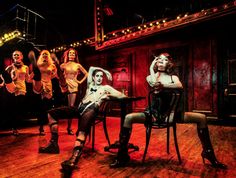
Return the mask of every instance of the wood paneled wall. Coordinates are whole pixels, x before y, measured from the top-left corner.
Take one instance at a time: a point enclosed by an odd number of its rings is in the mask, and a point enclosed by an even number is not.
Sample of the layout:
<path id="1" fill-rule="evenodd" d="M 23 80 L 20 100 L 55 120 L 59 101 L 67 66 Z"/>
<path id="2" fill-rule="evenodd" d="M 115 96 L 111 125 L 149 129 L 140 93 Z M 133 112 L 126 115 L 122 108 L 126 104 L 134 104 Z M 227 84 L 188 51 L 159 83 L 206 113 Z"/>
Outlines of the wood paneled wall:
<path id="1" fill-rule="evenodd" d="M 178 41 L 174 39 L 168 40 L 170 39 L 165 40 L 155 41 L 151 43 L 145 43 L 141 45 L 137 44 L 131 47 L 102 51 L 95 57 L 88 56 L 86 60 L 87 63 L 104 67 L 111 71 L 116 71 L 117 65 L 121 59 L 126 59 L 127 63 L 124 67 L 129 68 L 130 84 L 129 95 L 142 96 L 147 96 L 149 87 L 146 81 L 146 76 L 149 75 L 149 67 L 153 58 L 151 54 L 165 51 L 169 52 L 173 57 L 176 64 L 178 74 L 185 88 L 185 101 L 186 111 L 193 111 L 205 113 L 211 116 L 217 116 L 217 61 L 215 43 L 211 38 L 201 38 L 190 41 Z M 142 111 L 147 105 L 147 100 L 144 100 L 133 103 L 133 110 L 138 111 Z M 112 84 L 116 85 L 115 80 Z"/>

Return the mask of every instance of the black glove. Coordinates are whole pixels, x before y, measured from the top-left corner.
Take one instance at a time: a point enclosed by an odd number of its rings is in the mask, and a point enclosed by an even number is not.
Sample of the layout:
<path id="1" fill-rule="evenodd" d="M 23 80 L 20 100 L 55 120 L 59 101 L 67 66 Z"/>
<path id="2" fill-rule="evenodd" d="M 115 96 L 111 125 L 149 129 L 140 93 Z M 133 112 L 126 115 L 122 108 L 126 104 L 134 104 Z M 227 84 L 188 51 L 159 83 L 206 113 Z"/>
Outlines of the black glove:
<path id="1" fill-rule="evenodd" d="M 40 81 L 41 79 L 41 74 L 39 69 L 37 65 L 36 59 L 34 51 L 30 51 L 28 55 L 28 57 L 32 65 L 33 69 L 34 77 L 32 78 L 36 81 Z"/>
<path id="2" fill-rule="evenodd" d="M 55 65 L 57 69 L 57 74 L 59 78 L 60 85 L 63 87 L 67 86 L 66 83 L 66 81 L 62 70 L 61 70 L 59 61 L 54 53 L 51 53 L 51 57 L 54 62 Z"/>
<path id="3" fill-rule="evenodd" d="M 6 84 L 12 83 L 12 79 L 10 75 L 7 71 L 3 70 L 5 71 L 2 71 L 2 75 L 4 79 Z"/>

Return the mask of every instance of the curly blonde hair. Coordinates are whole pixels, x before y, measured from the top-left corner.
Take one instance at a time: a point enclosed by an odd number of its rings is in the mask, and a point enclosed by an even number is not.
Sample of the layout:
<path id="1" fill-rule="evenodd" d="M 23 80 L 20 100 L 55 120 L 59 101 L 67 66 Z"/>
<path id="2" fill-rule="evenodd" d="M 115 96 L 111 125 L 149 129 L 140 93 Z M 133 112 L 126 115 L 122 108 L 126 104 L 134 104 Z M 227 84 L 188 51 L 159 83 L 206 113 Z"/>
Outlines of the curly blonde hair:
<path id="1" fill-rule="evenodd" d="M 40 56 L 39 56 L 37 61 L 37 65 L 42 65 L 43 63 L 43 54 L 45 54 L 45 52 L 48 56 L 48 65 L 52 65 L 53 63 L 53 61 L 50 55 L 50 52 L 47 50 L 43 50 L 40 52 Z"/>

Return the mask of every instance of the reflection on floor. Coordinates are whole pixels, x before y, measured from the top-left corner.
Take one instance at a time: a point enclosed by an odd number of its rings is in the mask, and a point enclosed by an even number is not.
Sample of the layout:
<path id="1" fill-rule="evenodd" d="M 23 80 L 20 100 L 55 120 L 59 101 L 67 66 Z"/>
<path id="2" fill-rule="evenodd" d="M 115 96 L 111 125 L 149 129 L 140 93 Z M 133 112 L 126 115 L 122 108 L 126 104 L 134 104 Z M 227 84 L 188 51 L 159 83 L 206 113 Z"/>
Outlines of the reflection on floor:
<path id="1" fill-rule="evenodd" d="M 143 125 L 134 125 L 133 132 L 131 138 L 131 142 L 139 146 L 141 150 L 131 153 L 131 162 L 126 168 L 110 169 L 109 164 L 116 154 L 104 152 L 104 148 L 107 144 L 101 124 L 96 126 L 95 152 L 91 152 L 91 143 L 87 142 L 82 156 L 79 162 L 79 168 L 73 171 L 72 177 L 124 177 L 181 177 L 218 177 L 227 178 L 236 177 L 236 162 L 235 158 L 236 152 L 236 127 L 219 126 L 211 125 L 209 127 L 215 152 L 219 160 L 228 165 L 228 170 L 219 170 L 212 168 L 209 164 L 204 165 L 200 156 L 201 150 L 201 146 L 196 133 L 196 126 L 192 124 L 178 124 L 177 128 L 179 145 L 181 156 L 184 162 L 179 166 L 171 133 L 170 154 L 166 154 L 166 132 L 163 130 L 157 130 L 153 131 L 145 164 L 141 163 L 145 142 L 145 129 Z M 11 134 L 11 131 L 0 131 L 0 158 L 1 162 L 0 171 L 0 177 L 66 177 L 60 169 L 60 163 L 70 156 L 75 140 L 75 136 L 68 135 L 66 130 L 67 124 L 66 120 L 60 121 L 59 136 L 60 154 L 55 155 L 51 154 L 38 154 L 38 147 L 45 145 L 50 138 L 49 128 L 45 125 L 46 136 L 38 136 L 38 126 L 33 126 L 20 129 L 20 135 L 16 137 Z M 111 142 L 117 141 L 119 133 L 119 118 L 112 117 L 107 119 L 109 135 Z M 73 130 L 76 132 L 77 120 L 73 120 Z"/>

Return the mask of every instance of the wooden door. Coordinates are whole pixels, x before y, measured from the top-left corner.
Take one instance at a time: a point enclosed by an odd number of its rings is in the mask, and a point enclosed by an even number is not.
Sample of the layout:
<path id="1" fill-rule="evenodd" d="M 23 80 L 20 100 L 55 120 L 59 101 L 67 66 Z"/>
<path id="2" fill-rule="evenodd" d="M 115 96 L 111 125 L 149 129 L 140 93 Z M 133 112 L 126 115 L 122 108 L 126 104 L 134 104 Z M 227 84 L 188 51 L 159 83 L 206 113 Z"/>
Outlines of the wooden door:
<path id="1" fill-rule="evenodd" d="M 236 58 L 230 58 L 230 57 L 226 59 L 225 64 L 226 65 L 224 71 L 225 75 L 224 76 L 224 81 L 223 96 L 224 100 L 223 101 L 224 106 L 224 110 L 222 111 L 225 118 L 232 118 L 236 119 Z"/>
<path id="2" fill-rule="evenodd" d="M 228 36 L 221 40 L 219 44 L 220 48 L 218 49 L 222 50 L 220 52 L 219 65 L 219 77 L 219 85 L 220 91 L 219 96 L 219 114 L 220 118 L 225 120 L 230 119 L 236 119 L 236 56 L 235 35 L 231 36 Z"/>

